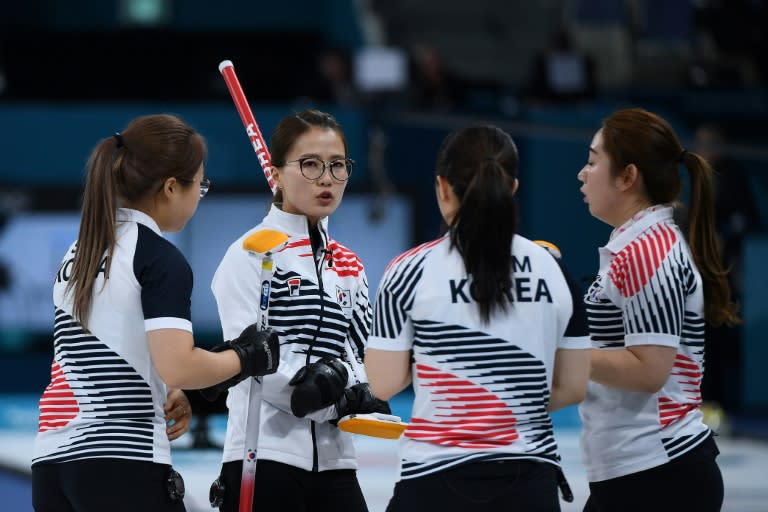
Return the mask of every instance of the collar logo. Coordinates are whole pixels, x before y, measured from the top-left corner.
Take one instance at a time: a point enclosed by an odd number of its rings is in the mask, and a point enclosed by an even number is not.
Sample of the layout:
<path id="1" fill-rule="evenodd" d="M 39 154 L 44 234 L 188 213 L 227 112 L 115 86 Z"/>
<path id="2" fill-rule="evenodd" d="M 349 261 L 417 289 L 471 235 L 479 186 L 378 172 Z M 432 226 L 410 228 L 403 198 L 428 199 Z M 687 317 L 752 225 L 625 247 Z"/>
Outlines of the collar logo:
<path id="1" fill-rule="evenodd" d="M 600 303 L 601 301 L 600 297 L 603 293 L 602 279 L 601 275 L 598 274 L 593 282 L 590 286 L 585 296 L 585 300 L 590 303 Z"/>
<path id="2" fill-rule="evenodd" d="M 289 296 L 297 296 L 300 294 L 301 278 L 291 278 L 287 280 L 289 292 Z"/>

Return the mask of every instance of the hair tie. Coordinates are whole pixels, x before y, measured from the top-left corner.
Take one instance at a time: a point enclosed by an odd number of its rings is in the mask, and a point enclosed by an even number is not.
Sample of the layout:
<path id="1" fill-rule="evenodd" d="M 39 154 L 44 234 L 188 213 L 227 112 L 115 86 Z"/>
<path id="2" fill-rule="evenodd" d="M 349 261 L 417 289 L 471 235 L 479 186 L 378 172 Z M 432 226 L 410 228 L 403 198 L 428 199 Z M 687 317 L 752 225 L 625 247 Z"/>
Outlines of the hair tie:
<path id="1" fill-rule="evenodd" d="M 688 150 L 687 149 L 683 149 L 679 155 L 677 159 L 677 162 L 683 163 L 685 158 L 685 156 L 688 152 Z"/>
<path id="2" fill-rule="evenodd" d="M 489 162 L 496 162 L 496 158 L 494 157 L 486 157 L 485 156 L 484 161 Z"/>
<path id="3" fill-rule="evenodd" d="M 120 132 L 116 132 L 113 136 L 116 141 L 116 148 L 120 148 L 124 146 L 124 139 Z"/>

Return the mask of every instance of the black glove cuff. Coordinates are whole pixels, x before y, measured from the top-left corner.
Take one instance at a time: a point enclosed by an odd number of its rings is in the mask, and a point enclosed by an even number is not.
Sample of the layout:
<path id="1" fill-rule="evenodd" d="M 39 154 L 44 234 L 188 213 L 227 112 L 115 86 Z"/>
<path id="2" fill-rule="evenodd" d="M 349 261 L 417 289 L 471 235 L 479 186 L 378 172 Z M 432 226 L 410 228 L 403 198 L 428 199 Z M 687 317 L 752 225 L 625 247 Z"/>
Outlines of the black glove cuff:
<path id="1" fill-rule="evenodd" d="M 199 390 L 203 398 L 211 402 L 215 401 L 221 393 L 226 392 L 230 388 L 238 384 L 244 380 L 238 375 L 221 383 Z"/>
<path id="2" fill-rule="evenodd" d="M 241 337 L 229 343 L 229 347 L 237 352 L 241 365 L 240 380 L 253 376 L 259 376 L 274 373 L 278 367 L 279 359 L 279 340 L 277 335 L 273 330 L 257 331 L 251 331 L 249 326 Z M 245 337 L 247 341 L 240 341 Z"/>

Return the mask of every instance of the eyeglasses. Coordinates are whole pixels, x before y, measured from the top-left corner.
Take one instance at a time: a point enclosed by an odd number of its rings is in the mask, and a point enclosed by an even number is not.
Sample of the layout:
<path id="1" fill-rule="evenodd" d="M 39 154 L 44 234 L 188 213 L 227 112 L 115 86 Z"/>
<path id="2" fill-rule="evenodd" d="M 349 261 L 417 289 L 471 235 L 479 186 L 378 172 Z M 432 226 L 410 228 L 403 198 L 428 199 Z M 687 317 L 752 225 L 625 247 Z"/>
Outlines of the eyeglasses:
<path id="1" fill-rule="evenodd" d="M 348 158 L 344 158 L 336 159 L 326 163 L 326 162 L 316 157 L 306 157 L 295 160 L 286 162 L 286 164 L 298 162 L 301 174 L 308 180 L 316 180 L 322 177 L 327 167 L 332 177 L 338 181 L 344 181 L 348 180 L 352 172 L 354 161 Z"/>
<path id="2" fill-rule="evenodd" d="M 209 190 L 211 185 L 211 180 L 207 178 L 203 178 L 200 182 L 200 198 L 201 198 L 205 197 Z"/>
<path id="3" fill-rule="evenodd" d="M 207 178 L 202 178 L 199 185 L 200 189 L 199 193 L 201 198 L 205 197 L 209 190 L 211 185 L 211 180 Z M 196 181 L 192 179 L 177 178 L 176 179 L 183 182 L 189 183 L 193 183 Z"/>

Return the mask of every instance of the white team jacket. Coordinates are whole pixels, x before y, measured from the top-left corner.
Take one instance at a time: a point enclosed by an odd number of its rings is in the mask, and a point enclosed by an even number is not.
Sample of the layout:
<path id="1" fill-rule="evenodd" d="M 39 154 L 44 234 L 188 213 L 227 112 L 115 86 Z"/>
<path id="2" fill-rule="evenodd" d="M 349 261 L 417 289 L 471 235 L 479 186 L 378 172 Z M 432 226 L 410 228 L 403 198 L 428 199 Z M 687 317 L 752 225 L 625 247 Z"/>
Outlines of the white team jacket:
<path id="1" fill-rule="evenodd" d="M 261 295 L 261 263 L 263 256 L 243 249 L 243 243 L 249 236 L 264 228 L 282 231 L 290 236 L 287 245 L 274 255 L 274 273 L 272 278 L 268 323 L 279 334 L 281 362 L 276 373 L 263 378 L 263 396 L 258 450 L 259 458 L 285 463 L 307 470 L 357 469 L 356 457 L 351 434 L 343 432 L 327 421 L 335 418 L 334 408 L 330 407 L 300 419 L 292 415 L 289 405 L 292 387 L 287 384 L 300 368 L 327 355 L 345 359 L 345 343 L 349 343 L 357 357 L 361 360 L 371 323 L 371 313 L 366 276 L 361 262 L 353 252 L 328 237 L 326 218 L 318 224 L 323 246 L 316 255 L 312 253 L 306 217 L 287 213 L 273 206 L 261 223 L 247 232 L 230 246 L 216 271 L 212 283 L 212 290 L 216 299 L 225 339 L 234 339 L 247 326 L 256 321 Z M 247 379 L 230 389 L 227 404 L 229 412 L 223 462 L 241 460 L 243 456 L 248 392 L 251 380 Z M 355 382 L 355 375 L 350 371 L 350 384 Z"/>

